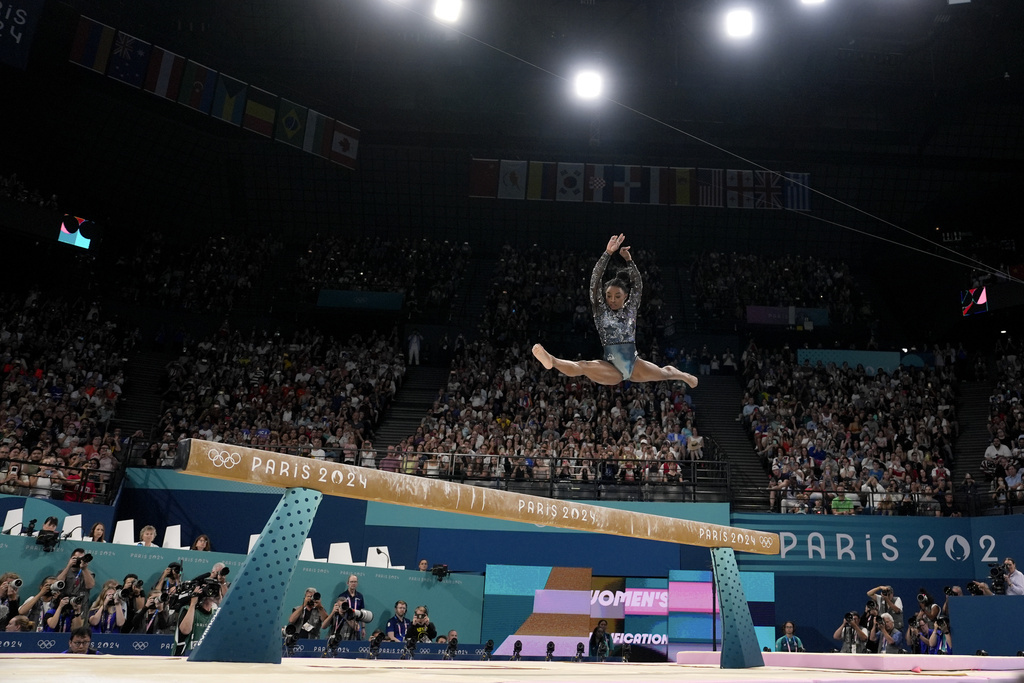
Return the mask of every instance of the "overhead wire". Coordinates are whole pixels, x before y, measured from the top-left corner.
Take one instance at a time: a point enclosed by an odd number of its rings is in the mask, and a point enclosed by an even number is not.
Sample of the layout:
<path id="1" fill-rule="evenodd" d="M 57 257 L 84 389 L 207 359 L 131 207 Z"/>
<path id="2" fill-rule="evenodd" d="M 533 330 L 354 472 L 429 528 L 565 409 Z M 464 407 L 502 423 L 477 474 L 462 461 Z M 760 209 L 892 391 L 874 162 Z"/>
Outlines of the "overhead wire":
<path id="1" fill-rule="evenodd" d="M 600 100 L 621 108 L 740 161 L 772 174 L 788 182 L 894 229 L 923 241 L 930 247 L 948 252 L 957 258 L 942 255 L 933 251 L 809 213 L 782 207 L 787 211 L 806 218 L 834 226 L 867 237 L 965 267 L 982 271 L 1019 284 L 1024 284 L 1024 280 L 930 239 L 822 191 L 793 179 L 784 177 L 781 173 L 690 132 L 680 128 L 625 103 L 603 95 Z M 466 32 L 433 16 L 424 14 L 409 3 L 398 0 L 387 0 L 391 3 L 421 17 L 434 22 L 445 29 L 568 84 L 569 78 Z"/>

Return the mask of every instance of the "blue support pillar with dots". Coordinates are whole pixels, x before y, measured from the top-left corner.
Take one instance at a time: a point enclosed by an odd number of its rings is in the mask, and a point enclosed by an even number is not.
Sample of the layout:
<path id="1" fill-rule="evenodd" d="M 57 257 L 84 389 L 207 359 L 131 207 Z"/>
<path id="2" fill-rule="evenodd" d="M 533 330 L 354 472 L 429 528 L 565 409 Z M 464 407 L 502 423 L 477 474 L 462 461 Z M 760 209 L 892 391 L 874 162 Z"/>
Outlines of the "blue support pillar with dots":
<path id="1" fill-rule="evenodd" d="M 753 624 L 748 603 L 742 586 L 733 548 L 711 548 L 711 555 L 715 584 L 721 607 L 723 631 L 720 668 L 748 668 L 765 666 Z"/>
<path id="2" fill-rule="evenodd" d="M 280 663 L 282 656 L 282 638 L 279 620 L 287 590 L 297 565 L 298 559 L 323 496 L 320 492 L 303 488 L 293 488 L 286 491 L 245 561 L 237 578 L 233 582 L 222 604 L 199 642 L 190 653 L 188 660 L 255 663 Z"/>

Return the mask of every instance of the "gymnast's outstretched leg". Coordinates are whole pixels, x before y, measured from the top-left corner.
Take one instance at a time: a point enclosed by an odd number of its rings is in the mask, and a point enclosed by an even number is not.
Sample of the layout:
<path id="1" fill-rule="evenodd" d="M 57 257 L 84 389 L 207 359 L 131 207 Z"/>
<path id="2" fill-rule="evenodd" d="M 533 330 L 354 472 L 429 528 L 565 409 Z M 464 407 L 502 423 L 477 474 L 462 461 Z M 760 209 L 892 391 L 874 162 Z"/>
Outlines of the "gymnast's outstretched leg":
<path id="1" fill-rule="evenodd" d="M 698 378 L 682 371 L 670 365 L 660 367 L 655 364 L 645 360 L 637 359 L 632 372 L 631 381 L 640 382 L 672 381 L 679 380 L 684 382 L 691 388 L 695 388 L 698 384 Z"/>
<path id="2" fill-rule="evenodd" d="M 613 386 L 624 381 L 622 375 L 612 364 L 602 360 L 580 361 L 568 361 L 554 357 L 539 344 L 535 344 L 532 349 L 533 354 L 547 370 L 554 369 L 565 375 L 572 377 L 583 375 L 599 384 Z"/>

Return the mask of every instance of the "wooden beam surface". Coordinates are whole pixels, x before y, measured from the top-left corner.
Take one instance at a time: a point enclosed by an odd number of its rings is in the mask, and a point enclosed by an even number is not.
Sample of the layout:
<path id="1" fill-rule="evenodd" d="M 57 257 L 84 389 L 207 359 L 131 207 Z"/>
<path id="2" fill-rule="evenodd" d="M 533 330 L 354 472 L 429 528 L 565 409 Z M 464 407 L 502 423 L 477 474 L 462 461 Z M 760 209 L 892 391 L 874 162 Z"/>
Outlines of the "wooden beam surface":
<path id="1" fill-rule="evenodd" d="M 598 506 L 570 500 L 561 500 L 337 463 L 194 439 L 179 443 L 176 468 L 185 473 L 239 482 L 286 488 L 301 487 L 317 490 L 324 494 L 561 528 L 706 547 L 730 547 L 734 550 L 762 554 L 778 554 L 780 546 L 778 534 Z"/>

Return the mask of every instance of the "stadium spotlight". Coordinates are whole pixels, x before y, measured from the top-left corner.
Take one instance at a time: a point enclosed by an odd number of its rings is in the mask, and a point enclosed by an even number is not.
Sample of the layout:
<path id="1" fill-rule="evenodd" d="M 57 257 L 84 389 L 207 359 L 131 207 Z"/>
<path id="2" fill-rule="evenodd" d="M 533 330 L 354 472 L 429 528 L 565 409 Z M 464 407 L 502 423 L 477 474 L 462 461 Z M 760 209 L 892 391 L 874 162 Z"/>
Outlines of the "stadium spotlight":
<path id="1" fill-rule="evenodd" d="M 807 5 L 813 5 L 822 4 L 826 1 L 824 0 L 801 0 L 802 4 Z"/>
<path id="2" fill-rule="evenodd" d="M 595 99 L 601 96 L 603 89 L 603 78 L 599 72 L 591 70 L 585 70 L 577 73 L 574 83 L 576 95 L 583 99 Z"/>
<path id="3" fill-rule="evenodd" d="M 433 12 L 434 16 L 439 20 L 449 23 L 453 23 L 458 21 L 462 8 L 462 4 L 461 0 L 435 0 Z"/>
<path id="4" fill-rule="evenodd" d="M 735 38 L 746 38 L 752 36 L 754 25 L 753 13 L 747 9 L 735 9 L 727 12 L 725 19 L 725 30 L 728 37 Z"/>

